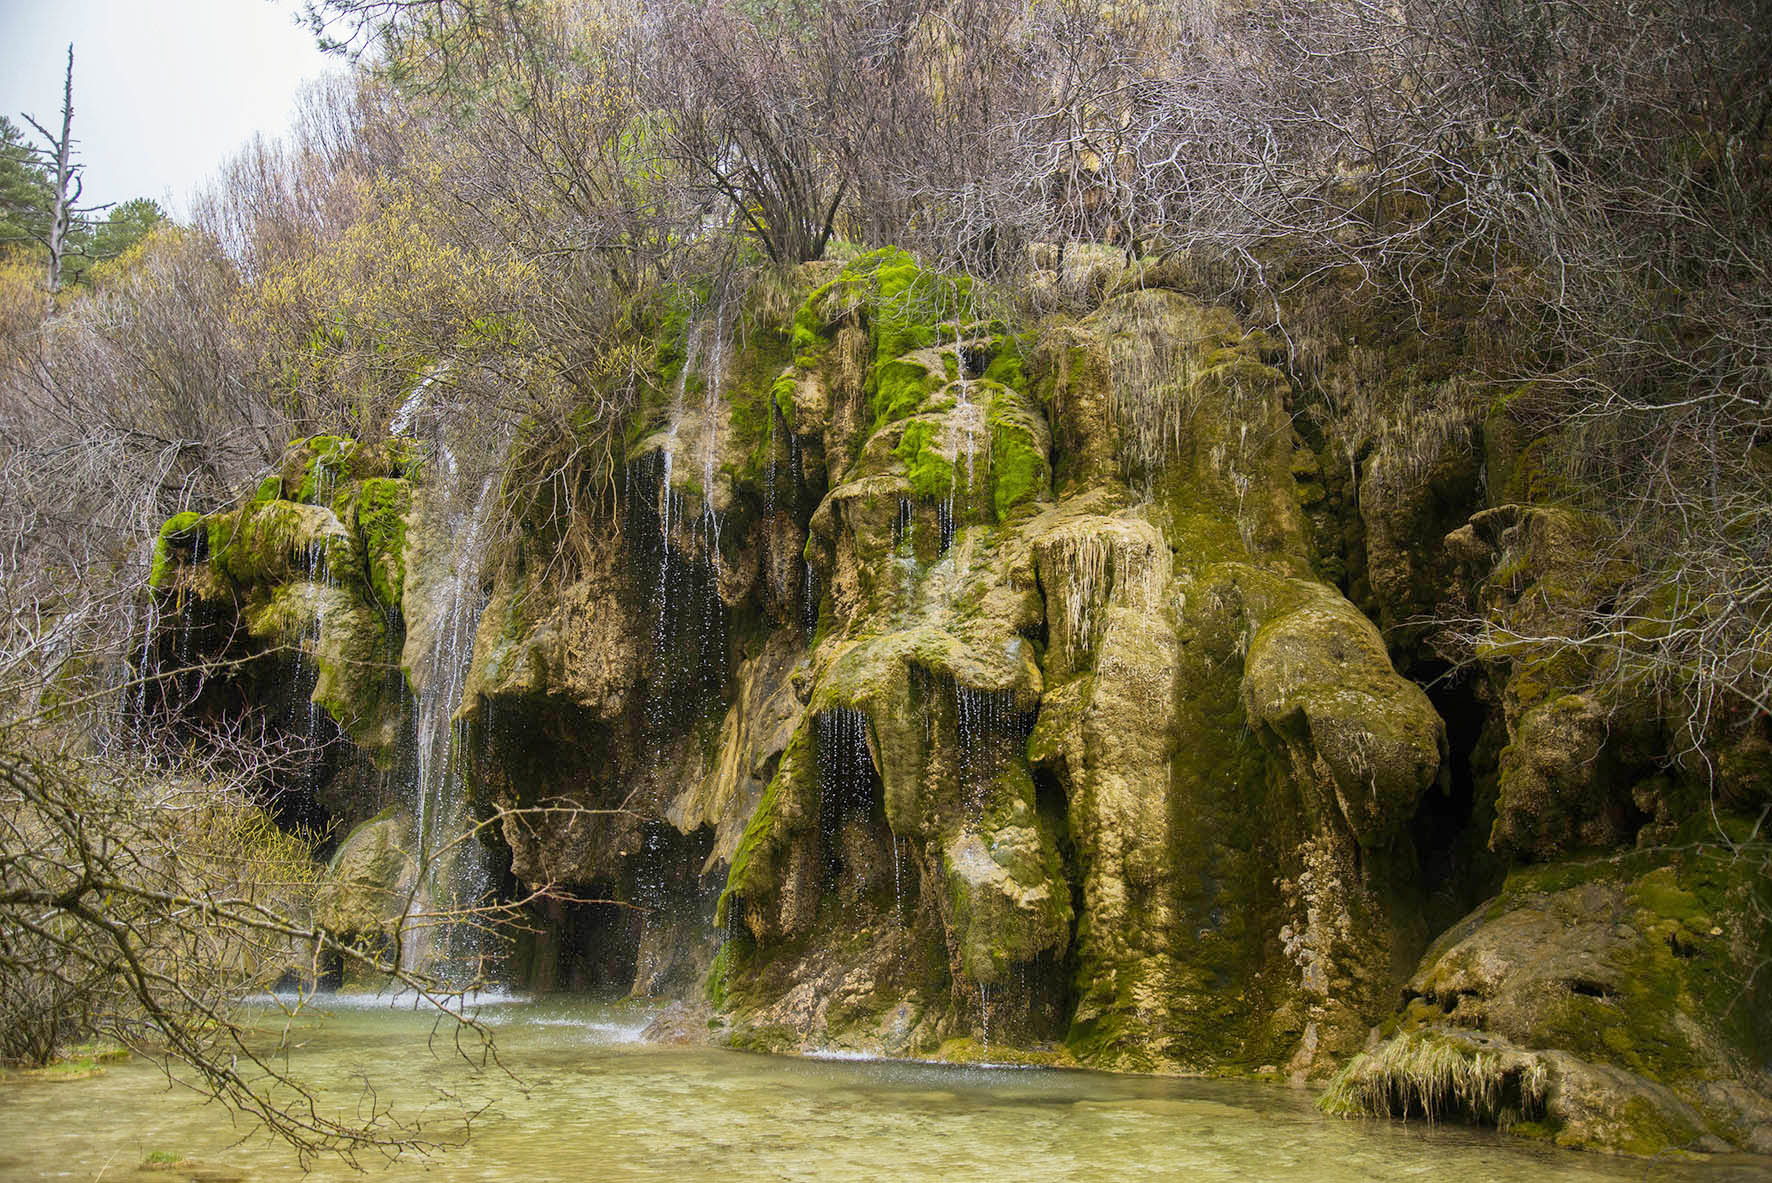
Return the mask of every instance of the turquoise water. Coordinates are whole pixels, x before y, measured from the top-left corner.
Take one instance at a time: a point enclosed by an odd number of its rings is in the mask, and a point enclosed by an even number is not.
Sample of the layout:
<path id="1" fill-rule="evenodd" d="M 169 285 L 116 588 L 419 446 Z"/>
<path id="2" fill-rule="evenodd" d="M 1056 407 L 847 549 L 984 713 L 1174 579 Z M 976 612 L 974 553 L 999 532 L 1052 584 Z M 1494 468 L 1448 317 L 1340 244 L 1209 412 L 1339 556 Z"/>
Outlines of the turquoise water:
<path id="1" fill-rule="evenodd" d="M 1616 1180 L 1725 1181 L 1768 1178 L 1765 1160 L 1654 1164 L 1560 1151 L 1458 1127 L 1334 1120 L 1317 1114 L 1307 1093 L 1263 1084 L 1113 1076 L 1095 1073 L 753 1056 L 724 1050 L 659 1047 L 638 1042 L 650 1014 L 628 1007 L 492 999 L 478 1010 L 494 1036 L 503 1069 L 468 1064 L 428 1015 L 367 1000 L 334 1003 L 297 1021 L 289 1066 L 336 1107 L 356 1108 L 368 1079 L 379 1102 L 438 1136 L 458 1137 L 463 1110 L 474 1111 L 466 1142 L 426 1157 L 362 1158 L 363 1174 L 334 1159 L 314 1163 L 313 1180 L 1009 1180 L 1455 1180 L 1459 1183 Z M 16 1079 L 0 1084 L 0 1177 L 4 1179 L 294 1180 L 304 1177 L 290 1150 L 242 1127 L 144 1062 L 131 1062 L 81 1082 Z M 194 1160 L 195 1166 L 143 1168 L 154 1152 Z"/>

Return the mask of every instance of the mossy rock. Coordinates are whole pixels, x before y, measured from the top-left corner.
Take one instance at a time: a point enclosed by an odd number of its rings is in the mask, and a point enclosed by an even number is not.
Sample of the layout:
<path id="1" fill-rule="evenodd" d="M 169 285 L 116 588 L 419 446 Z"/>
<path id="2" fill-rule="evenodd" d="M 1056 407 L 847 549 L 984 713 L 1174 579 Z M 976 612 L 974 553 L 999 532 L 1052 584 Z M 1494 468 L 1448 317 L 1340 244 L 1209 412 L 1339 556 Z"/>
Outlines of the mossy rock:
<path id="1" fill-rule="evenodd" d="M 312 698 L 343 729 L 384 766 L 392 760 L 397 737 L 399 704 L 387 698 L 388 647 L 386 618 L 351 591 L 330 585 L 297 580 L 279 585 L 268 595 L 259 595 L 247 604 L 244 615 L 249 633 L 259 641 L 295 649 L 318 671 Z"/>
<path id="2" fill-rule="evenodd" d="M 1445 725 L 1419 687 L 1395 673 L 1378 630 L 1344 599 L 1323 588 L 1300 583 L 1298 604 L 1265 620 L 1249 645 L 1242 694 L 1251 722 L 1259 721 L 1287 752 L 1300 778 L 1331 792 L 1340 813 L 1363 845 L 1384 846 L 1413 814 L 1417 798 L 1435 779 L 1447 750 Z"/>
<path id="3" fill-rule="evenodd" d="M 402 605 L 405 579 L 405 552 L 407 521 L 412 505 L 411 486 L 404 480 L 377 477 L 364 480 L 355 506 L 357 530 L 362 542 L 369 583 L 380 603 L 386 608 L 397 609 Z"/>
<path id="4" fill-rule="evenodd" d="M 330 509 L 287 501 L 249 502 L 238 509 L 206 517 L 209 562 L 241 588 L 268 587 L 294 579 L 323 578 L 339 586 L 362 586 L 365 576 L 362 557 L 354 538 Z"/>
<path id="5" fill-rule="evenodd" d="M 418 863 L 412 852 L 413 820 L 391 807 L 353 829 L 334 854 L 316 892 L 314 906 L 315 924 L 347 943 L 368 939 L 373 944 L 396 936 L 402 918 L 420 905 L 417 896 L 419 885 Z"/>
<path id="6" fill-rule="evenodd" d="M 1761 1067 L 1772 1044 L 1772 1022 L 1758 971 L 1772 953 L 1764 852 L 1701 844 L 1600 859 L 1563 861 L 1514 872 L 1499 896 L 1439 938 L 1410 983 L 1386 1044 L 1349 1064 L 1324 1102 L 1332 1109 L 1407 1115 L 1436 1097 L 1439 1116 L 1492 1124 L 1518 1122 L 1517 1131 L 1568 1145 L 1645 1155 L 1732 1147 L 1772 1153 L 1772 1084 Z M 1508 1114 L 1494 1104 L 1502 1070 L 1534 1074 L 1542 1083 L 1540 1103 Z M 1438 1063 L 1447 1048 L 1461 1049 L 1468 1066 L 1455 1070 L 1489 1082 L 1451 1087 Z"/>
<path id="7" fill-rule="evenodd" d="M 170 518 L 162 525 L 153 547 L 148 584 L 151 589 L 160 590 L 166 588 L 179 568 L 199 560 L 206 538 L 201 527 L 202 515 L 187 510 Z"/>

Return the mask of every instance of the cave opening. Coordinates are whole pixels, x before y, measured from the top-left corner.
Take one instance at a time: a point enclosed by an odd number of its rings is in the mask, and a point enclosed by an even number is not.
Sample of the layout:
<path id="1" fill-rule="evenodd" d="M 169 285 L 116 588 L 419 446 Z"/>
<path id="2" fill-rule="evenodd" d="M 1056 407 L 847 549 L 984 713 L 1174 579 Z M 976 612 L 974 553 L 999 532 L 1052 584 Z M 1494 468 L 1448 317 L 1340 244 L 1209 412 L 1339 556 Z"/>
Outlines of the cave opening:
<path id="1" fill-rule="evenodd" d="M 614 874 L 564 886 L 532 905 L 534 924 L 527 966 L 518 976 L 536 993 L 579 993 L 599 998 L 687 996 L 705 971 L 714 946 L 710 938 L 721 880 L 701 873 L 714 841 L 713 831 L 705 826 L 685 836 L 667 823 L 652 820 L 639 828 L 617 855 L 621 863 Z M 508 899 L 514 881 L 508 875 L 501 887 Z"/>
<path id="2" fill-rule="evenodd" d="M 528 978 L 529 988 L 537 993 L 571 992 L 612 1000 L 625 996 L 632 990 L 643 925 L 642 911 L 619 900 L 612 878 L 565 886 L 560 896 L 544 898 L 537 905 L 540 917 Z"/>
<path id="3" fill-rule="evenodd" d="M 1485 751 L 1483 739 L 1490 720 L 1490 706 L 1483 698 L 1480 680 L 1466 671 L 1438 662 L 1426 664 L 1415 672 L 1447 728 L 1448 754 L 1441 784 L 1421 794 L 1410 827 L 1424 898 L 1424 911 L 1430 937 L 1450 926 L 1498 888 L 1497 862 L 1487 845 L 1494 803 L 1483 794 Z"/>
<path id="4" fill-rule="evenodd" d="M 1054 835 L 1071 901 L 1071 918 L 1063 954 L 1042 954 L 1031 968 L 1034 984 L 1029 1003 L 1031 1016 L 1037 1016 L 1041 1038 L 1061 1038 L 1069 1026 L 1079 998 L 1078 926 L 1087 909 L 1079 856 L 1069 821 L 1069 790 L 1059 775 L 1047 765 L 1033 766 L 1036 814 Z"/>

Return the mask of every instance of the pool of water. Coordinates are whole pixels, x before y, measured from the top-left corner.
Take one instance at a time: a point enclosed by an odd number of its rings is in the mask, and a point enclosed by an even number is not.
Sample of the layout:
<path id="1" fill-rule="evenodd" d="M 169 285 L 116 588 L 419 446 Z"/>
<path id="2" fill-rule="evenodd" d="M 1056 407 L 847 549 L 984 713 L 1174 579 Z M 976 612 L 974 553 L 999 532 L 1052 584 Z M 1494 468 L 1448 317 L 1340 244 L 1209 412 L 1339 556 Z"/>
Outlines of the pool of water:
<path id="1" fill-rule="evenodd" d="M 467 1063 L 428 1015 L 378 1000 L 324 1001 L 296 1023 L 290 1066 L 336 1107 L 355 1110 L 369 1080 L 378 1102 L 446 1137 L 459 1133 L 462 1110 L 475 1111 L 466 1141 L 427 1158 L 361 1159 L 366 1175 L 337 1160 L 317 1160 L 309 1179 L 548 1180 L 1115 1180 L 1455 1180 L 1460 1183 L 1645 1179 L 1715 1183 L 1768 1177 L 1765 1160 L 1657 1165 L 1549 1149 L 1461 1127 L 1325 1119 L 1302 1092 L 1265 1084 L 1113 1076 L 1096 1073 L 757 1056 L 721 1050 L 660 1047 L 639 1042 L 650 1014 L 633 1008 L 494 997 L 481 1000 L 478 1014 L 494 1033 L 502 1068 Z M 132 1061 L 80 1082 L 14 1079 L 0 1084 L 0 1179 L 303 1179 L 293 1154 L 166 1079 L 152 1064 Z M 202 1170 L 139 1170 L 155 1152 L 200 1161 Z"/>

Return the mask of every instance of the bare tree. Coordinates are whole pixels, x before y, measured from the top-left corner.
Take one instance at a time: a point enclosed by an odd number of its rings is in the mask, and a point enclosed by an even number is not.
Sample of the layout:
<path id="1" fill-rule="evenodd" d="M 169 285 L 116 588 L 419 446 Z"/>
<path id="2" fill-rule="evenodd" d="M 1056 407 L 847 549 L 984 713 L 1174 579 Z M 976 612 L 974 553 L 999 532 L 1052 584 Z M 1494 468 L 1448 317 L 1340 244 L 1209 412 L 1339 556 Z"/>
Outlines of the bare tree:
<path id="1" fill-rule="evenodd" d="M 52 207 L 49 220 L 42 233 L 41 243 L 48 252 L 45 288 L 52 296 L 61 289 L 64 259 L 70 244 L 69 234 L 91 210 L 78 208 L 78 204 L 83 186 L 82 166 L 74 162 L 72 128 L 74 111 L 72 95 L 73 44 L 68 46 L 59 134 L 53 133 L 31 116 L 23 116 L 45 141 L 44 153 L 53 163 Z"/>

